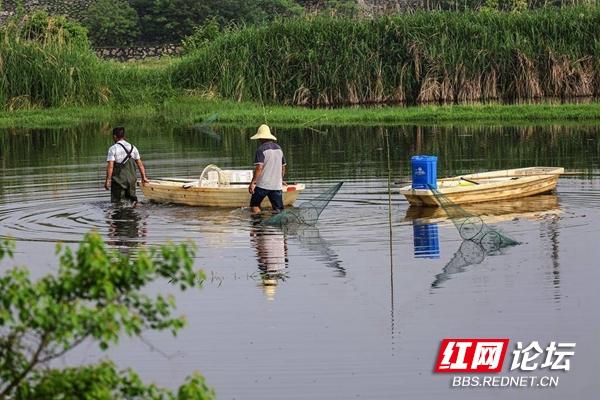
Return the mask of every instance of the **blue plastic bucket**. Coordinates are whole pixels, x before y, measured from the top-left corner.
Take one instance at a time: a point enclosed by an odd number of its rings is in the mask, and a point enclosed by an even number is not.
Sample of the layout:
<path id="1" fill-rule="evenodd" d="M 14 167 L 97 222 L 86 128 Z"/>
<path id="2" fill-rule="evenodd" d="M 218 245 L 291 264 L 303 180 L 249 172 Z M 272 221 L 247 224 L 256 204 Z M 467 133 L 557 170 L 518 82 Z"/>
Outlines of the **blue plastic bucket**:
<path id="1" fill-rule="evenodd" d="M 414 258 L 424 258 L 435 259 L 440 258 L 440 250 L 438 226 L 436 223 L 430 224 L 423 224 L 413 221 Z"/>
<path id="2" fill-rule="evenodd" d="M 437 188 L 437 156 L 419 155 L 411 157 L 412 183 L 412 189 L 420 189 Z"/>

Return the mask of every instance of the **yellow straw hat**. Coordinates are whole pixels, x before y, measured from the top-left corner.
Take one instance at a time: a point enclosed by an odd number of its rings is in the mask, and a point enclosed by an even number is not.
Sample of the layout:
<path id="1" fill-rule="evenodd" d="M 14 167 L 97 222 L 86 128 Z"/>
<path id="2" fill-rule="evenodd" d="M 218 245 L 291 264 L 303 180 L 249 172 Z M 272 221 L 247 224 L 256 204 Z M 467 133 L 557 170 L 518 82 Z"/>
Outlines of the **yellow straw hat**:
<path id="1" fill-rule="evenodd" d="M 257 133 L 249 139 L 256 139 L 277 140 L 277 138 L 271 134 L 270 129 L 266 124 L 262 124 L 258 129 Z"/>

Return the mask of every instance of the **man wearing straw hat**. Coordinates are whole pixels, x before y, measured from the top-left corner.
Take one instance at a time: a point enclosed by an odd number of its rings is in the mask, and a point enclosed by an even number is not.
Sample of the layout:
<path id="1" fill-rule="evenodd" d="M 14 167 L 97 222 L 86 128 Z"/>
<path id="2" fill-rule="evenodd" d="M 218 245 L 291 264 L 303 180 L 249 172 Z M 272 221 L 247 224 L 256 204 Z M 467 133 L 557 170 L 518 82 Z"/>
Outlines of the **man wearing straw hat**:
<path id="1" fill-rule="evenodd" d="M 251 195 L 250 206 L 253 213 L 257 213 L 261 211 L 260 206 L 264 198 L 268 197 L 274 211 L 279 212 L 283 210 L 283 202 L 282 189 L 286 166 L 286 161 L 280 146 L 276 142 L 276 137 L 271 134 L 270 128 L 264 124 L 259 127 L 257 132 L 251 139 L 260 141 L 260 145 L 256 151 L 254 163 L 255 167 L 253 177 L 248 189 Z"/>

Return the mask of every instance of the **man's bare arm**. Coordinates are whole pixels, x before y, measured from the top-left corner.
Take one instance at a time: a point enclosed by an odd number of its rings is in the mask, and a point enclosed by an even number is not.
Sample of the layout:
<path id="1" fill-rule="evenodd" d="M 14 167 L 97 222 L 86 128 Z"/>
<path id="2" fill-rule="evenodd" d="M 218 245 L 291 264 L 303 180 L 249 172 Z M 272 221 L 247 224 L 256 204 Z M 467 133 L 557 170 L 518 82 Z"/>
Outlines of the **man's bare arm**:
<path id="1" fill-rule="evenodd" d="M 256 164 L 255 167 L 252 180 L 248 188 L 249 192 L 249 193 L 253 194 L 254 193 L 254 189 L 256 186 L 256 182 L 258 178 L 262 175 L 263 171 L 263 164 Z"/>
<path id="2" fill-rule="evenodd" d="M 282 165 L 282 178 L 283 184 L 287 184 L 286 183 L 284 179 L 286 172 L 286 165 Z"/>
<path id="3" fill-rule="evenodd" d="M 149 179 L 148 181 L 145 171 L 145 168 L 140 158 L 139 160 L 135 160 L 137 166 L 140 172 L 143 184 L 149 183 Z"/>
<path id="4" fill-rule="evenodd" d="M 114 165 L 114 161 L 108 161 L 107 164 L 106 173 L 106 177 L 104 185 L 105 190 L 109 190 L 111 184 L 111 180 L 113 172 Z"/>

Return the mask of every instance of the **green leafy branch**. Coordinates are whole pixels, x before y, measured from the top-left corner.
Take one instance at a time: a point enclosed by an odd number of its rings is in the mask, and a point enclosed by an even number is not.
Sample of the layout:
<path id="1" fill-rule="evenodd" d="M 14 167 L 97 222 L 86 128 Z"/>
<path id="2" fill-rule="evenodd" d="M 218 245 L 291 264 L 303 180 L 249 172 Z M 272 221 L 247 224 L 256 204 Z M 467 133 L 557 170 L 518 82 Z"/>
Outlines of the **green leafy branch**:
<path id="1" fill-rule="evenodd" d="M 207 387 L 199 374 L 191 376 L 176 394 L 152 385 L 144 385 L 133 371 L 119 372 L 111 362 L 105 362 L 91 366 L 58 370 L 49 368 L 48 363 L 89 339 L 96 341 L 103 351 L 111 345 L 118 343 L 120 335 L 138 336 L 145 330 L 170 331 L 174 336 L 185 324 L 185 316 L 172 316 L 175 306 L 174 297 L 159 295 L 152 297 L 141 291 L 149 284 L 162 279 L 178 286 L 182 290 L 199 287 L 204 277 L 203 273 L 193 269 L 194 248 L 186 244 L 152 247 L 136 254 L 135 258 L 107 249 L 99 235 L 92 233 L 85 236 L 76 252 L 67 247 L 57 246 L 57 252 L 60 256 L 58 271 L 33 282 L 27 269 L 21 266 L 10 269 L 0 276 L 0 399 L 45 398 L 146 399 L 212 399 L 215 393 Z M 15 245 L 5 240 L 0 243 L 0 260 L 6 255 L 11 256 Z"/>

